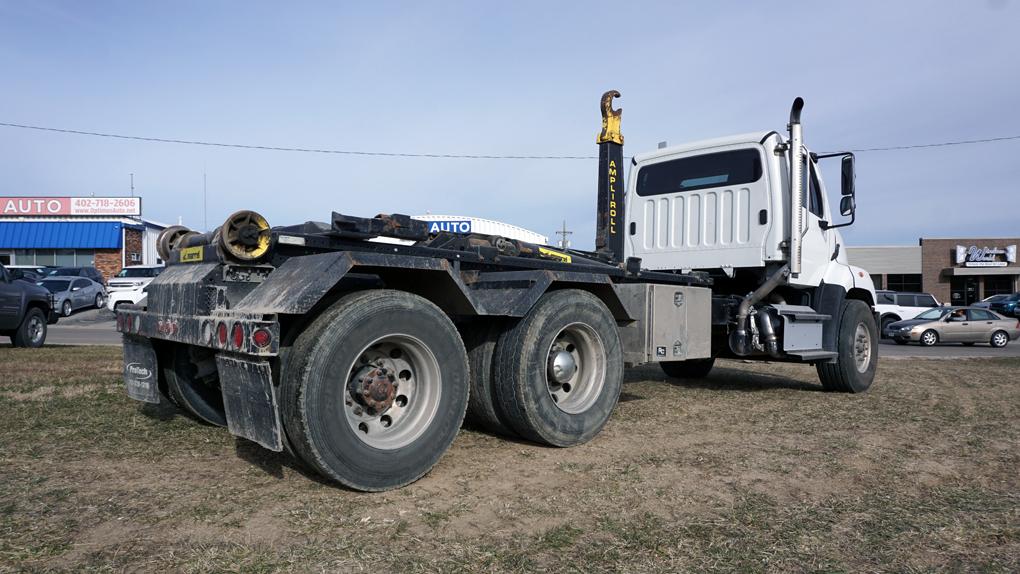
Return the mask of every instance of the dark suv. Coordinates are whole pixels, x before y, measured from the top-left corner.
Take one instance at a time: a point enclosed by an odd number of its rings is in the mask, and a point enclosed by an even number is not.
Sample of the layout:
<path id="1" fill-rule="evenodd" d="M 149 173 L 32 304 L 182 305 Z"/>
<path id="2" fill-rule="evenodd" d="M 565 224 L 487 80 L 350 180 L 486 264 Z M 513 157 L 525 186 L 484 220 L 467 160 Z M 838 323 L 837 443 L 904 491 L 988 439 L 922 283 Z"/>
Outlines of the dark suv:
<path id="1" fill-rule="evenodd" d="M 105 286 L 106 280 L 97 268 L 90 266 L 82 267 L 55 267 L 46 269 L 46 276 L 76 276 L 85 277 L 90 279 Z"/>
<path id="2" fill-rule="evenodd" d="M 1003 315 L 1020 317 L 1020 293 L 1014 293 L 1002 299 L 990 303 L 989 308 L 993 311 Z"/>
<path id="3" fill-rule="evenodd" d="M 0 335 L 10 337 L 14 347 L 41 347 L 45 342 L 48 324 L 56 322 L 57 317 L 52 308 L 52 297 L 48 290 L 31 282 L 21 280 L 21 270 L 8 270 L 0 263 Z"/>

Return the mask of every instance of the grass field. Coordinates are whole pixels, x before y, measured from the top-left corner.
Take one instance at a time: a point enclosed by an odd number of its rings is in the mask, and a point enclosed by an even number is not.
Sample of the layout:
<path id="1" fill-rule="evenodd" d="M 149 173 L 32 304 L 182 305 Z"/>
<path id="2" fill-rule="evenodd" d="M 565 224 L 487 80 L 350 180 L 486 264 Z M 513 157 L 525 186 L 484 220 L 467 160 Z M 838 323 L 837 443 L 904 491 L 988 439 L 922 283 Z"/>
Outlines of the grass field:
<path id="1" fill-rule="evenodd" d="M 340 489 L 302 473 L 288 458 L 194 422 L 169 407 L 144 407 L 126 398 L 120 380 L 120 350 L 115 348 L 51 348 L 32 350 L 0 348 L 0 571 L 361 571 L 387 572 L 624 571 L 1020 571 L 1020 360 L 883 361 L 873 390 L 859 397 L 819 392 L 813 368 L 796 365 L 764 365 L 722 361 L 707 380 L 670 385 L 654 366 L 628 371 L 621 403 L 605 431 L 591 443 L 567 451 L 508 441 L 466 428 L 436 468 L 421 481 L 398 491 L 367 495 Z"/>

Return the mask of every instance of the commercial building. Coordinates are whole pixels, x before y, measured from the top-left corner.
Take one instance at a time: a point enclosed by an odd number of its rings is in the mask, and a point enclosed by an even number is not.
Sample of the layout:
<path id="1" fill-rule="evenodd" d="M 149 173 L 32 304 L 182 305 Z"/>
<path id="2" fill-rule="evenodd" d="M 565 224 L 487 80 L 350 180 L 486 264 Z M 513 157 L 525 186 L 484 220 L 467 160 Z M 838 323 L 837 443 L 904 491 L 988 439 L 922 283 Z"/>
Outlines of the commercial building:
<path id="1" fill-rule="evenodd" d="M 1020 243 L 1020 238 L 920 238 L 917 246 L 850 247 L 847 251 L 849 262 L 870 272 L 877 288 L 899 291 L 931 292 L 940 302 L 956 305 L 968 305 L 992 295 L 1019 292 L 1020 266 L 1017 260 L 1017 247 Z"/>
<path id="2" fill-rule="evenodd" d="M 156 265 L 162 263 L 155 250 L 158 234 L 167 226 L 142 218 L 141 197 L 0 197 L 0 262 L 9 265 L 95 266 L 108 278 L 114 276 L 124 267 L 135 265 Z"/>

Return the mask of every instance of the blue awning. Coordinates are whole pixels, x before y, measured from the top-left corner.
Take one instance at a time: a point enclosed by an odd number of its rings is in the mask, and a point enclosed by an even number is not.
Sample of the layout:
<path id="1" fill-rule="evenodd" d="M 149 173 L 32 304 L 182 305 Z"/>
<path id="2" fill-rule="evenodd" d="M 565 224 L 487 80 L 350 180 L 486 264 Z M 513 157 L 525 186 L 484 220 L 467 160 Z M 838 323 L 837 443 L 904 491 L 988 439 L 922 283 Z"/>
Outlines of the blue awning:
<path id="1" fill-rule="evenodd" d="M 0 221 L 0 249 L 107 249 L 120 248 L 122 243 L 122 223 L 118 222 L 18 222 Z"/>

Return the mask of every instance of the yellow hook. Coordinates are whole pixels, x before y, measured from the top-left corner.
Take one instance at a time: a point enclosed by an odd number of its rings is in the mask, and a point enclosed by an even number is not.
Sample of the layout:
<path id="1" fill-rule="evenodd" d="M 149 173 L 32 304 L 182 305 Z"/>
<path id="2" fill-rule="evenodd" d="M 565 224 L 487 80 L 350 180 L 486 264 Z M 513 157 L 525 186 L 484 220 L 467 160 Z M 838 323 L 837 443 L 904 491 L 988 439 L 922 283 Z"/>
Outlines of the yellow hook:
<path id="1" fill-rule="evenodd" d="M 621 123 L 622 109 L 612 109 L 613 99 L 621 97 L 621 93 L 615 90 L 611 90 L 606 92 L 602 95 L 600 104 L 602 117 L 602 130 L 597 139 L 597 143 L 602 144 L 602 143 L 611 142 L 623 145 L 624 139 L 621 130 Z"/>

